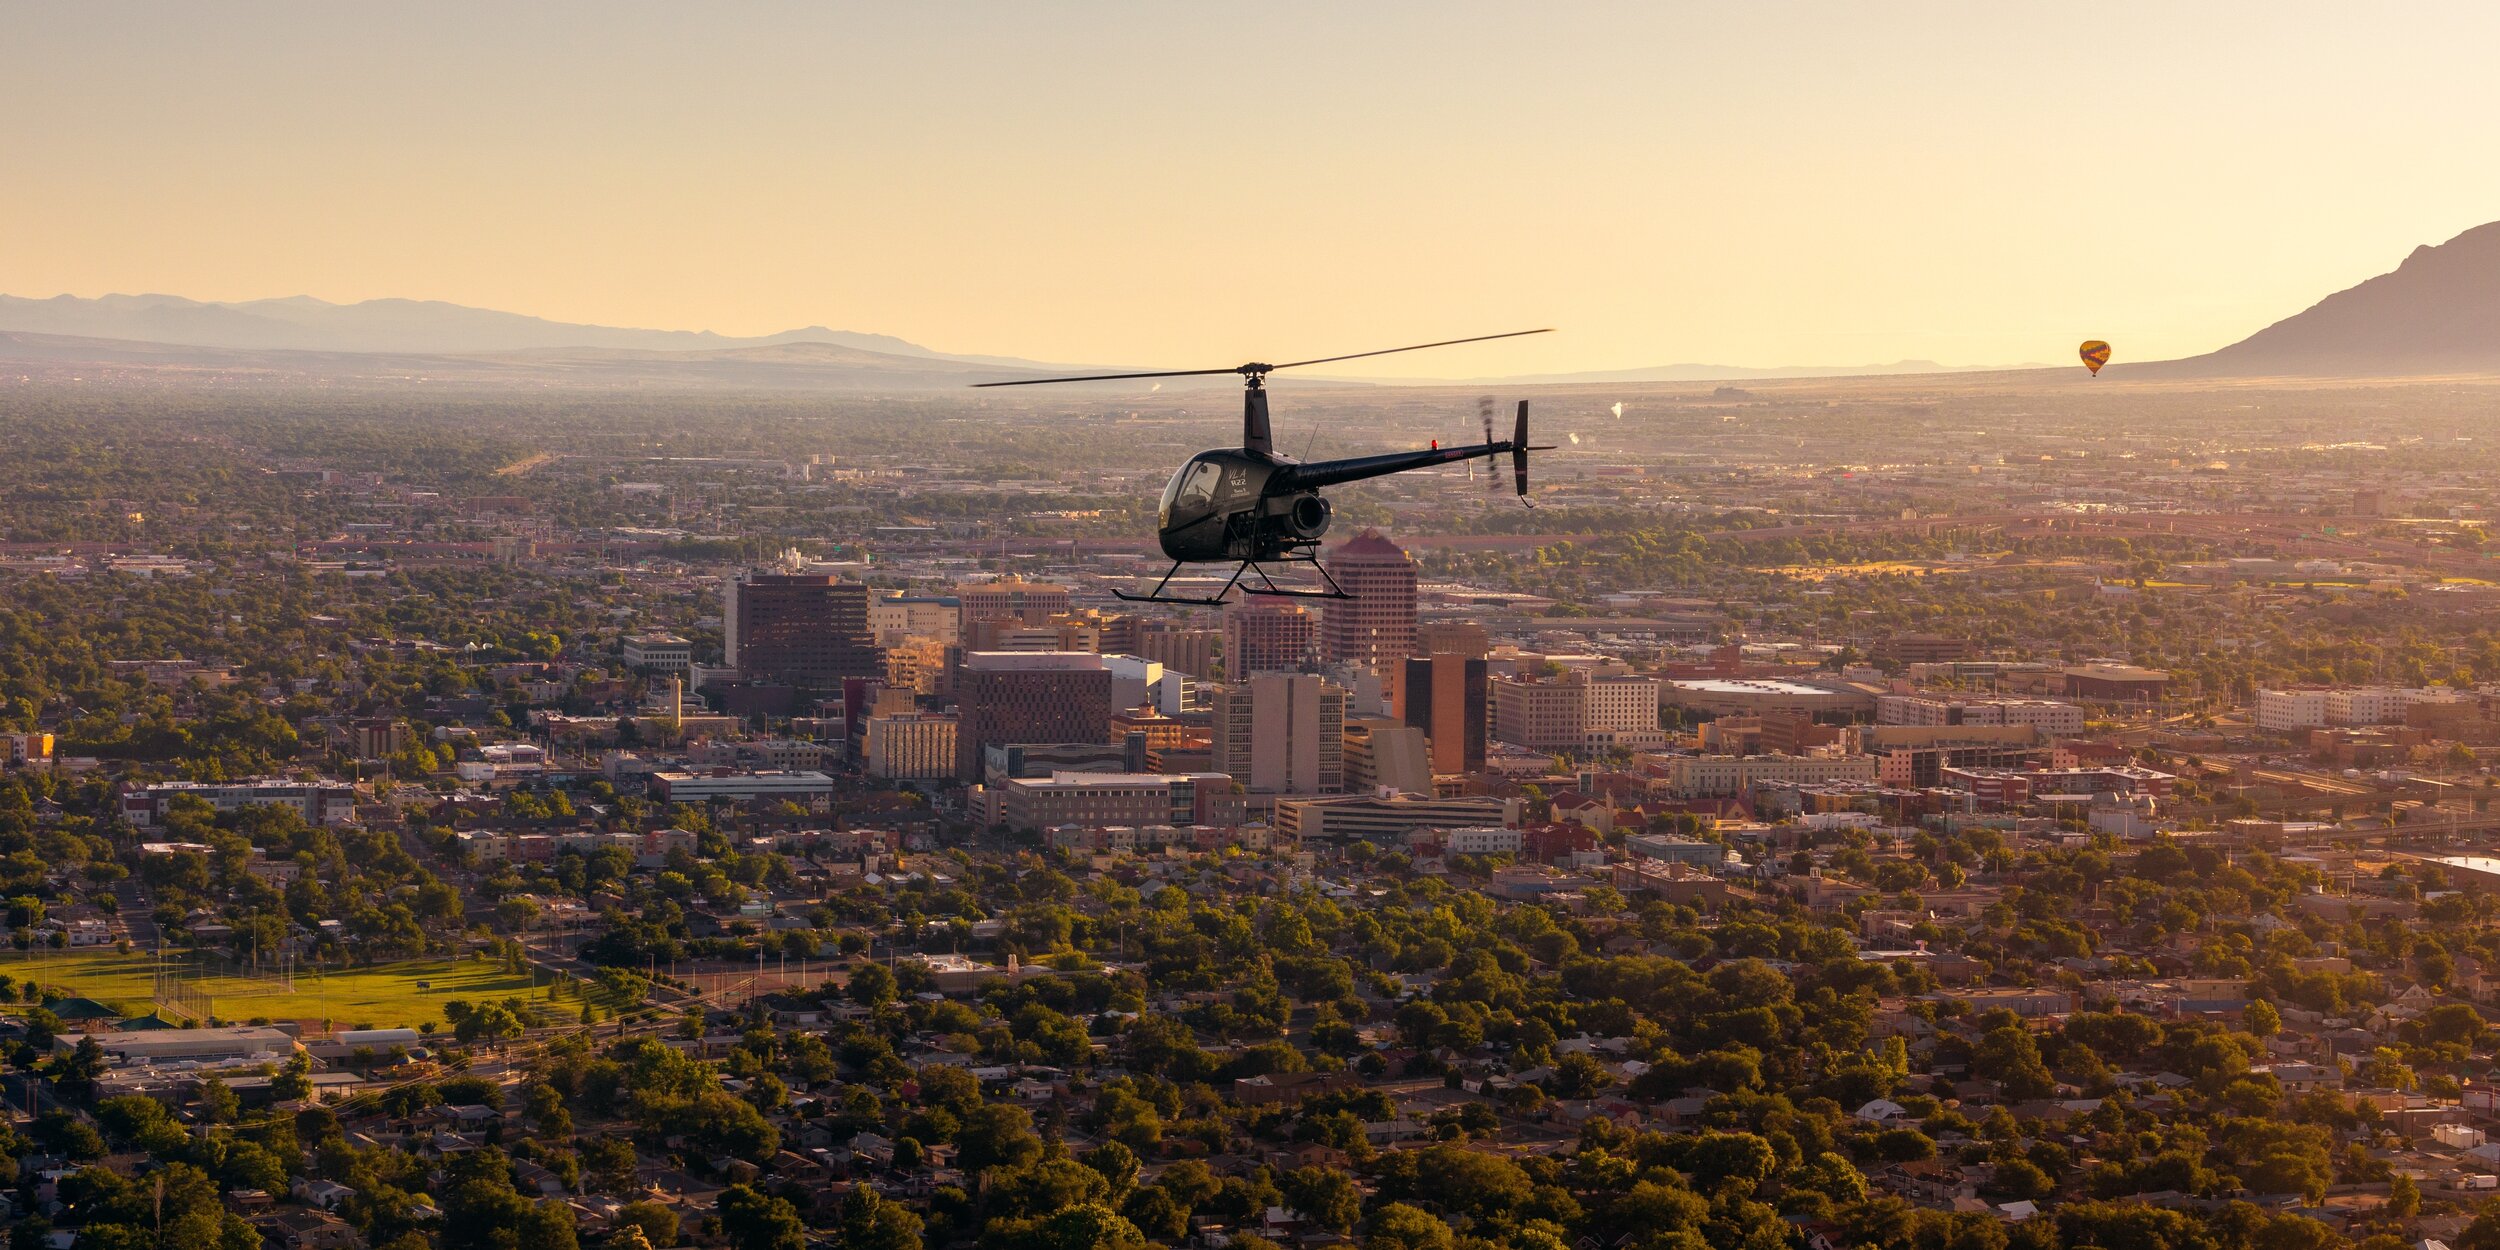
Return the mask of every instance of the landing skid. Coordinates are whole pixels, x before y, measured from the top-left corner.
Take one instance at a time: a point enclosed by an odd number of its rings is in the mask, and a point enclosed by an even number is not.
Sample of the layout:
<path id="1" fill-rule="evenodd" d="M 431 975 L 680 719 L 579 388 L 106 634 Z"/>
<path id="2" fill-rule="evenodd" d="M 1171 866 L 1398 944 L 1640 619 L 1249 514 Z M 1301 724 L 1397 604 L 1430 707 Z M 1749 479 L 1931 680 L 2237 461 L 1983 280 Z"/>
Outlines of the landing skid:
<path id="1" fill-rule="evenodd" d="M 1176 561 L 1151 591 L 1143 595 L 1133 594 L 1115 588 L 1112 592 L 1118 600 L 1198 606 L 1222 606 L 1236 587 L 1247 596 L 1344 600 L 1355 597 L 1342 590 L 1315 555 L 1281 556 L 1269 561 L 1244 560 L 1239 563 L 1222 589 L 1211 597 L 1167 596 L 1162 592 L 1186 562 Z M 1302 589 L 1277 586 L 1263 564 L 1304 564 L 1310 566 L 1326 585 L 1326 589 Z M 1256 586 L 1242 584 L 1243 573 L 1256 573 L 1260 583 Z"/>

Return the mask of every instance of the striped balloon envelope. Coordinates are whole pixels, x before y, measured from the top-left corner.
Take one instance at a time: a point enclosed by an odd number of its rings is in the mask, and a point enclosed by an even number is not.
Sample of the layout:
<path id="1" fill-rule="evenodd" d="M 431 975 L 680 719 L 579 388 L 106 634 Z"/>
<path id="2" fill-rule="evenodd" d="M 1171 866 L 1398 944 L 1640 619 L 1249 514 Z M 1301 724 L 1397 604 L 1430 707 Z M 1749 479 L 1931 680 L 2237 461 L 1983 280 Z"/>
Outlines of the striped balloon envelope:
<path id="1" fill-rule="evenodd" d="M 2090 340 L 2080 344 L 2079 354 L 2082 361 L 2095 377 L 2111 357 L 2111 347 L 2106 341 Z"/>

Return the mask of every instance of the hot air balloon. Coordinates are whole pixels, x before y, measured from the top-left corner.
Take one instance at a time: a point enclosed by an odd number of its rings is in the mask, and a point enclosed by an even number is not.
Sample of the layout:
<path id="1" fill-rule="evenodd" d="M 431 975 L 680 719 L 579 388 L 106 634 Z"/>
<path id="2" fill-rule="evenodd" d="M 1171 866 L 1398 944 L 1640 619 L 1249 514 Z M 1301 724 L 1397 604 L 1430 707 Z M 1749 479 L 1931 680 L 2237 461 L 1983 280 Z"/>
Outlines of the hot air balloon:
<path id="1" fill-rule="evenodd" d="M 2111 357 L 2111 347 L 2106 341 L 2090 340 L 2080 344 L 2079 354 L 2082 361 L 2095 377 Z"/>

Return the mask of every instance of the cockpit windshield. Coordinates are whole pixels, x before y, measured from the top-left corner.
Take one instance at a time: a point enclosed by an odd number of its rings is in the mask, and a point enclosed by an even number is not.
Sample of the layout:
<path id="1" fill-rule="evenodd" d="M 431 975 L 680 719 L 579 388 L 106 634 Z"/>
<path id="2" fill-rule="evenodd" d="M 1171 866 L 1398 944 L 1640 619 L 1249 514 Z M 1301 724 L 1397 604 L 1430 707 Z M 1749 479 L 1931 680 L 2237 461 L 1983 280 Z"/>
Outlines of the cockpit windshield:
<path id="1" fill-rule="evenodd" d="M 1215 460 L 1202 458 L 1192 460 L 1175 473 L 1164 493 L 1160 509 L 1159 524 L 1167 527 L 1172 523 L 1176 510 L 1184 516 L 1202 512 L 1212 503 L 1222 476 L 1222 465 Z"/>

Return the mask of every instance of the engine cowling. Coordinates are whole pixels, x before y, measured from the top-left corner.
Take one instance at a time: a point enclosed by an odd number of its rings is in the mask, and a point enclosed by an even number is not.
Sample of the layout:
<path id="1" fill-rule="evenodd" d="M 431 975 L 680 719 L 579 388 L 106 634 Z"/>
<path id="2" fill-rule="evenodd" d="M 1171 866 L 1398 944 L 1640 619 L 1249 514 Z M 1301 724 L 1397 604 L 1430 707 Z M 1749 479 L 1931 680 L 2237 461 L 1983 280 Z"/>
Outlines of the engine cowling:
<path id="1" fill-rule="evenodd" d="M 1298 539 L 1316 540 L 1326 533 L 1332 519 L 1332 508 L 1325 498 L 1315 493 L 1297 495 L 1287 510 L 1284 518 L 1286 530 Z"/>

